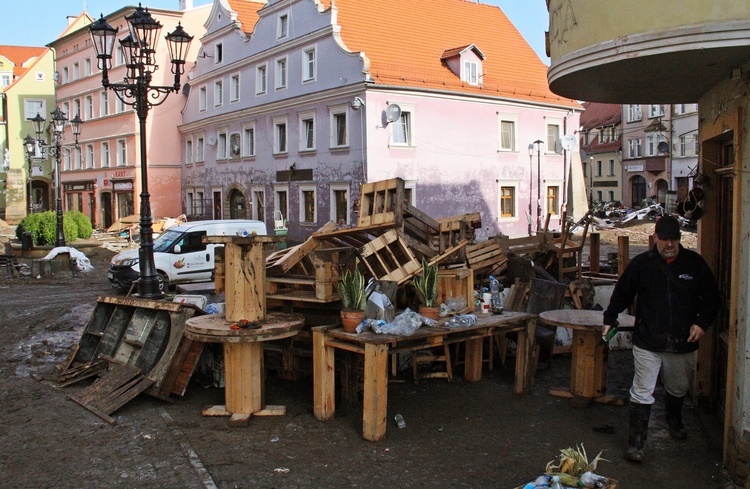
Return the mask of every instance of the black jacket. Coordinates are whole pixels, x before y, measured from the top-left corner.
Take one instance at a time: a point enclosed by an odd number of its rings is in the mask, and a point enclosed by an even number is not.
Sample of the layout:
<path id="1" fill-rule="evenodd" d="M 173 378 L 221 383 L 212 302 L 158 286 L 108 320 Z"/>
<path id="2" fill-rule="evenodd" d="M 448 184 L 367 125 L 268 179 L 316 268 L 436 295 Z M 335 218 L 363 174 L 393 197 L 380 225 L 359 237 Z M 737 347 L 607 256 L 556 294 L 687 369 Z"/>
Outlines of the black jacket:
<path id="1" fill-rule="evenodd" d="M 604 314 L 604 324 L 613 325 L 619 313 L 629 307 L 637 296 L 633 345 L 652 351 L 684 353 L 697 350 L 698 342 L 687 343 L 691 325 L 696 324 L 706 331 L 715 319 L 721 305 L 720 294 L 714 277 L 705 260 L 696 252 L 685 249 L 680 245 L 676 259 L 670 264 L 660 255 L 656 247 L 633 258 L 616 284 L 608 307 Z"/>

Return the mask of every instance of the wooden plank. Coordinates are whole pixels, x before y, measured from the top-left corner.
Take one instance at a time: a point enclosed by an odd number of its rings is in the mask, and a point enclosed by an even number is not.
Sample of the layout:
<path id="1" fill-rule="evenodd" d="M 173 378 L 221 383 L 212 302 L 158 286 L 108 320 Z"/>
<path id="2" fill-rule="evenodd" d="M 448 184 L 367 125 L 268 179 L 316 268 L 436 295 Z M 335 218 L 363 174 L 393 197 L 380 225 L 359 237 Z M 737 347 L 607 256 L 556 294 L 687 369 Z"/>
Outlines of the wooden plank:
<path id="1" fill-rule="evenodd" d="M 259 342 L 239 342 L 237 343 L 224 343 L 224 354 L 225 380 L 227 387 L 225 391 L 225 405 L 228 412 L 241 414 L 251 414 L 264 408 L 263 353 L 263 345 Z"/>
<path id="2" fill-rule="evenodd" d="M 388 378 L 387 374 L 388 354 L 388 345 L 366 343 L 365 348 L 364 393 L 363 402 L 363 437 L 370 441 L 379 441 L 385 437 L 386 430 Z"/>
<path id="3" fill-rule="evenodd" d="M 464 375 L 464 380 L 472 382 L 481 380 L 482 372 L 483 340 L 480 338 L 466 340 Z"/>
<path id="4" fill-rule="evenodd" d="M 335 348 L 326 344 L 327 339 L 327 335 L 324 327 L 312 327 L 313 351 L 314 411 L 315 417 L 320 420 L 328 420 L 333 418 L 335 414 Z"/>

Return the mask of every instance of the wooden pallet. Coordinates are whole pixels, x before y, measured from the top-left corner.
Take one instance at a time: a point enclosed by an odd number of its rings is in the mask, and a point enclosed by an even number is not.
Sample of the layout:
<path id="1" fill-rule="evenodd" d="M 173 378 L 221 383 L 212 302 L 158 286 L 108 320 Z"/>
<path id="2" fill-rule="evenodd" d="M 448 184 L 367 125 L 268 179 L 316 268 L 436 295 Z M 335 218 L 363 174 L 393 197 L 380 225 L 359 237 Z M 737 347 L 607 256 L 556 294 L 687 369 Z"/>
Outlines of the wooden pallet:
<path id="1" fill-rule="evenodd" d="M 365 227 L 373 225 L 389 223 L 399 228 L 402 226 L 404 195 L 404 180 L 400 178 L 394 178 L 392 179 L 369 183 L 364 183 L 361 188 L 360 207 L 360 212 L 358 220 L 358 227 Z"/>
<path id="2" fill-rule="evenodd" d="M 494 237 L 489 239 L 472 245 L 468 245 L 466 251 L 466 260 L 469 268 L 473 270 L 475 274 L 483 274 L 499 266 L 507 263 L 508 257 L 504 252 L 499 241 Z"/>
<path id="3" fill-rule="evenodd" d="M 365 267 L 373 277 L 379 280 L 390 280 L 402 284 L 421 271 L 421 265 L 401 238 L 396 230 L 391 230 L 360 248 L 359 253 Z"/>
<path id="4" fill-rule="evenodd" d="M 154 382 L 154 380 L 143 376 L 139 368 L 116 363 L 110 360 L 110 366 L 107 373 L 81 392 L 70 396 L 69 398 L 106 421 L 110 424 L 115 424 L 116 420 L 110 415 L 118 409 L 141 393 L 148 389 Z"/>

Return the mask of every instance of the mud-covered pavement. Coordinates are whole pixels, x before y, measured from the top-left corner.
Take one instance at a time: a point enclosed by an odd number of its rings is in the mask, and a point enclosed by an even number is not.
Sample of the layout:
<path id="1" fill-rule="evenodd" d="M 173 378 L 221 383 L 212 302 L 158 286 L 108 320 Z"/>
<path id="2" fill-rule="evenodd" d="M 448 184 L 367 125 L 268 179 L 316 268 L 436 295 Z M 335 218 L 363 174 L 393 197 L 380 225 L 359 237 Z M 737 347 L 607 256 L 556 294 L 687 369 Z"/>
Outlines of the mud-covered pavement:
<path id="1" fill-rule="evenodd" d="M 170 404 L 143 394 L 115 413 L 117 423 L 111 426 L 66 397 L 87 385 L 86 381 L 63 389 L 41 378 L 50 374 L 77 341 L 99 295 L 111 293 L 104 273 L 111 253 L 101 248 L 88 254 L 96 271 L 74 278 L 64 271 L 51 278 L 0 278 L 0 416 L 0 487 L 67 488 L 90 487 L 169 488 L 475 487 L 514 488 L 538 476 L 561 449 L 583 444 L 591 459 L 602 449 L 608 462 L 600 462 L 598 473 L 618 479 L 624 488 L 669 487 L 733 487 L 721 466 L 722 429 L 715 414 L 688 405 L 684 416 L 690 437 L 684 442 L 669 439 L 660 402 L 652 415 L 646 452 L 648 459 L 642 466 L 634 466 L 622 459 L 627 437 L 627 408 L 594 404 L 582 409 L 573 407 L 568 400 L 547 395 L 548 388 L 569 385 L 570 355 L 555 355 L 550 369 L 540 368 L 532 396 L 513 395 L 513 365 L 485 371 L 482 382 L 463 382 L 460 372 L 450 384 L 443 379 L 424 380 L 415 386 L 407 375 L 389 385 L 389 421 L 400 412 L 408 425 L 400 430 L 390 421 L 386 440 L 374 443 L 361 439 L 361 406 L 348 407 L 338 402 L 335 419 L 324 423 L 313 418 L 311 377 L 293 383 L 269 376 L 266 389 L 266 403 L 287 405 L 286 416 L 253 418 L 247 428 L 229 428 L 226 418 L 207 418 L 200 416 L 202 406 L 223 403 L 223 389 L 190 385 L 185 396 Z M 609 357 L 607 393 L 625 396 L 633 372 L 630 351 L 611 351 Z"/>

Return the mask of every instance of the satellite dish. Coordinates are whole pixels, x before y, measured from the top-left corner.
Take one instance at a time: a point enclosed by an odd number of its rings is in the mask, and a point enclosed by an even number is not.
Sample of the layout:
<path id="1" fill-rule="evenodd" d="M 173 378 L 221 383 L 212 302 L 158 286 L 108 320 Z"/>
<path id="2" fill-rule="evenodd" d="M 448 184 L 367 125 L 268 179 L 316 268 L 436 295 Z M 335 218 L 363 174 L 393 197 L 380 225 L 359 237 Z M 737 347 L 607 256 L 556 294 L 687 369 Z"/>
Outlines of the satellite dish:
<path id="1" fill-rule="evenodd" d="M 401 110 L 400 106 L 394 103 L 394 104 L 389 104 L 385 111 L 386 116 L 386 120 L 390 123 L 394 122 L 400 119 L 401 115 Z"/>
<path id="2" fill-rule="evenodd" d="M 669 150 L 669 145 L 668 143 L 664 141 L 660 141 L 657 146 L 657 149 L 659 153 L 667 153 Z"/>
<path id="3" fill-rule="evenodd" d="M 562 148 L 567 151 L 571 151 L 577 147 L 577 138 L 573 135 L 570 134 L 563 136 L 561 142 Z"/>

